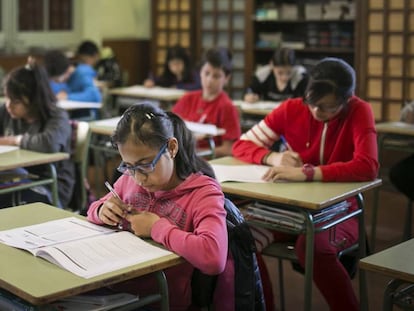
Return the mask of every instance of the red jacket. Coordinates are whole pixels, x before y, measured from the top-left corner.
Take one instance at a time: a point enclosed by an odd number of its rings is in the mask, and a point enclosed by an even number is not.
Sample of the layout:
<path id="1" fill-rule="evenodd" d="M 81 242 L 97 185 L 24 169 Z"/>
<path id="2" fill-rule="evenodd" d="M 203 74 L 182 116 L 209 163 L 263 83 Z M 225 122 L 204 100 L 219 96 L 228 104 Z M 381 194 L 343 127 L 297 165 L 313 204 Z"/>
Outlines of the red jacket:
<path id="1" fill-rule="evenodd" d="M 309 163 L 320 167 L 323 177 L 323 181 L 339 181 L 343 182 L 372 180 L 377 177 L 378 170 L 377 145 L 375 123 L 371 107 L 368 103 L 353 95 L 346 107 L 333 119 L 327 122 L 321 122 L 314 119 L 308 107 L 301 98 L 288 99 L 266 116 L 264 120 L 245 133 L 233 146 L 233 155 L 242 160 L 253 163 L 261 163 L 263 158 L 268 152 L 273 143 L 283 135 L 294 151 L 298 152 L 304 163 Z M 327 127 L 325 139 L 323 139 L 323 127 Z"/>

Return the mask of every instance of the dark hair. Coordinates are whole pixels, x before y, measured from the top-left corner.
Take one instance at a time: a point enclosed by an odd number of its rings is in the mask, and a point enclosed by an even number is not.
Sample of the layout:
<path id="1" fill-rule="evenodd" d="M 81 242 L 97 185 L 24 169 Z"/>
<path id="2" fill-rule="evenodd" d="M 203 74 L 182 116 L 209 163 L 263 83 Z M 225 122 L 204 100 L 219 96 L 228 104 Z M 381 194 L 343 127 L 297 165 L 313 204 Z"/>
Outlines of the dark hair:
<path id="1" fill-rule="evenodd" d="M 59 50 L 50 50 L 45 54 L 44 59 L 44 64 L 47 72 L 50 77 L 56 77 L 62 75 L 67 70 L 70 65 L 70 63 L 69 59 L 65 56 L 63 52 Z"/>
<path id="2" fill-rule="evenodd" d="M 50 86 L 47 74 L 44 68 L 35 64 L 26 64 L 28 65 L 13 69 L 6 77 L 3 84 L 4 91 L 11 100 L 18 100 L 22 102 L 27 106 L 29 114 L 38 118 L 43 123 L 50 118 L 57 109 L 56 102 L 56 98 L 51 89 Z"/>
<path id="3" fill-rule="evenodd" d="M 318 62 L 310 72 L 310 78 L 305 93 L 306 101 L 312 103 L 316 102 L 323 97 L 329 94 L 335 94 L 337 98 L 345 103 L 348 98 L 354 94 L 355 88 L 355 71 L 350 65 L 343 60 L 338 58 L 325 58 Z"/>
<path id="4" fill-rule="evenodd" d="M 232 54 L 228 49 L 220 47 L 215 47 L 217 48 L 212 48 L 208 50 L 205 54 L 204 61 L 202 62 L 203 64 L 208 63 L 212 65 L 212 66 L 216 68 L 220 68 L 224 71 L 226 76 L 230 74 L 232 70 Z"/>
<path id="5" fill-rule="evenodd" d="M 286 48 L 281 48 L 275 50 L 271 59 L 271 61 L 274 66 L 294 66 L 296 61 L 295 52 L 296 51 Z"/>
<path id="6" fill-rule="evenodd" d="M 77 55 L 81 55 L 94 56 L 100 53 L 97 45 L 92 41 L 88 40 L 85 40 L 79 45 L 77 51 Z"/>
<path id="7" fill-rule="evenodd" d="M 182 76 L 182 82 L 192 82 L 193 80 L 192 66 L 190 56 L 185 48 L 179 45 L 174 45 L 176 46 L 171 47 L 167 50 L 166 57 L 163 69 L 163 73 L 161 75 L 160 79 L 163 81 L 174 81 L 176 78 L 174 74 L 170 71 L 168 63 L 172 60 L 177 59 L 182 60 L 184 64 L 184 70 Z"/>
<path id="8" fill-rule="evenodd" d="M 117 125 L 116 129 L 112 137 L 112 144 L 117 148 L 118 144 L 124 144 L 128 139 L 132 139 L 137 143 L 139 142 L 156 149 L 160 148 L 166 141 L 172 137 L 177 138 L 179 150 L 175 158 L 177 176 L 183 180 L 192 173 L 202 171 L 204 174 L 214 178 L 214 172 L 209 164 L 203 159 L 196 154 L 196 143 L 192 133 L 186 126 L 184 121 L 177 115 L 171 112 L 166 112 L 150 103 L 144 102 L 130 107 L 125 111 Z"/>

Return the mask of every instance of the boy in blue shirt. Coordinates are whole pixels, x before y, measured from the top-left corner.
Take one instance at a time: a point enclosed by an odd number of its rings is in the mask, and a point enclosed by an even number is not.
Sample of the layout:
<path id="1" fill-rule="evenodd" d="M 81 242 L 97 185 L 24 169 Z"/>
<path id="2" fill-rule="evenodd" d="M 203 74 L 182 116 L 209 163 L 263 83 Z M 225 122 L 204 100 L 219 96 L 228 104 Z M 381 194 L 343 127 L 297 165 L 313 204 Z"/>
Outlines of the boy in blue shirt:
<path id="1" fill-rule="evenodd" d="M 79 47 L 77 53 L 80 62 L 76 67 L 70 63 L 69 59 L 59 50 L 52 50 L 46 53 L 44 59 L 44 63 L 50 79 L 50 85 L 58 100 L 69 100 L 87 102 L 102 102 L 102 96 L 99 89 L 95 84 L 94 80 L 96 73 L 92 64 L 97 61 L 99 56 L 97 46 L 95 53 L 90 41 L 84 41 Z M 85 110 L 81 111 L 75 111 L 72 115 L 73 118 L 85 117 Z M 92 112 L 86 111 L 91 114 L 92 118 L 97 118 L 97 112 L 95 108 Z"/>

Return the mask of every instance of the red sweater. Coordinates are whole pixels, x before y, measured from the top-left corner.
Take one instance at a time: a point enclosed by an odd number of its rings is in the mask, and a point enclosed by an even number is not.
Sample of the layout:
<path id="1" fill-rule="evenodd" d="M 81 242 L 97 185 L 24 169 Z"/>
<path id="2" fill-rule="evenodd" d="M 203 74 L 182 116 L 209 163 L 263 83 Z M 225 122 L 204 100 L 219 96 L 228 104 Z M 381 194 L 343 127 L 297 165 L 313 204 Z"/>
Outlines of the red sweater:
<path id="1" fill-rule="evenodd" d="M 294 151 L 298 152 L 304 163 L 309 163 L 320 167 L 323 177 L 323 181 L 338 181 L 342 182 L 371 180 L 377 177 L 378 170 L 377 145 L 375 123 L 371 107 L 368 103 L 355 96 L 350 99 L 347 107 L 333 119 L 327 122 L 321 122 L 314 119 L 308 107 L 301 98 L 288 99 L 266 116 L 264 120 L 244 134 L 233 146 L 233 155 L 242 160 L 253 163 L 261 163 L 263 158 L 268 152 L 273 143 L 279 139 L 280 135 L 284 135 L 287 141 Z M 326 129 L 325 140 L 323 133 L 324 126 Z"/>
<path id="2" fill-rule="evenodd" d="M 145 210 L 155 213 L 161 217 L 153 226 L 151 232 L 151 238 L 185 259 L 185 263 L 165 270 L 168 283 L 171 310 L 187 310 L 191 301 L 191 278 L 194 266 L 207 274 L 219 274 L 223 277 L 234 278 L 231 274 L 233 270 L 233 262 L 228 257 L 228 239 L 226 223 L 226 212 L 224 208 L 224 197 L 219 184 L 214 179 L 198 173 L 189 175 L 178 187 L 168 191 L 149 192 L 138 185 L 132 177 L 123 175 L 114 183 L 114 188 L 124 202 L 131 205 L 135 209 L 140 211 Z M 128 291 L 135 291 L 143 296 L 158 289 L 153 277 L 145 278 L 136 279 L 116 287 L 122 290 L 123 286 Z M 103 224 L 97 214 L 98 208 L 113 195 L 109 193 L 91 204 L 88 210 L 88 220 L 97 224 Z M 222 295 L 228 295 L 228 292 L 223 292 Z M 231 292 L 233 288 L 227 288 Z"/>
<path id="3" fill-rule="evenodd" d="M 241 131 L 238 111 L 227 94 L 223 91 L 214 99 L 210 101 L 207 101 L 202 98 L 202 90 L 187 92 L 183 97 L 181 97 L 173 107 L 171 110 L 185 120 L 194 122 L 198 122 L 216 125 L 219 128 L 225 129 L 225 135 L 214 137 L 216 146 L 220 146 L 223 140 L 229 140 L 233 141 L 238 139 L 241 135 Z M 200 147 L 204 147 L 208 146 L 207 143 L 199 145 Z"/>

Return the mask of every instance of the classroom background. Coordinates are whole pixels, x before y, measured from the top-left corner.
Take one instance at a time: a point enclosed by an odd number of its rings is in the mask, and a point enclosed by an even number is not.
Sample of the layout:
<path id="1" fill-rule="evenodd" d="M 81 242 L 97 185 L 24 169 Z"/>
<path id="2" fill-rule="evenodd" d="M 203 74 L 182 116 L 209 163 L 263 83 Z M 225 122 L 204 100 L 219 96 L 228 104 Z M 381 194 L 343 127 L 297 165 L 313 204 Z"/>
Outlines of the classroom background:
<path id="1" fill-rule="evenodd" d="M 330 56 L 343 58 L 355 68 L 357 75 L 357 95 L 371 103 L 377 122 L 399 121 L 401 109 L 405 103 L 414 100 L 414 2 L 401 0 L 337 1 L 298 0 L 294 1 L 238 0 L 99 0 L 62 0 L 57 3 L 46 0 L 33 1 L 1 1 L 0 18 L 0 67 L 3 74 L 15 67 L 25 63 L 28 55 L 40 56 L 49 48 L 60 48 L 72 53 L 83 39 L 93 40 L 101 47 L 112 47 L 122 70 L 124 86 L 141 84 L 150 72 L 160 73 L 167 48 L 178 43 L 189 49 L 195 64 L 200 61 L 202 53 L 211 46 L 223 46 L 232 50 L 234 67 L 231 80 L 226 89 L 232 99 L 237 100 L 241 98 L 256 68 L 267 63 L 275 48 L 281 46 L 295 49 L 299 62 L 310 68 L 320 58 Z M 406 156 L 409 149 L 397 147 L 384 150 L 381 165 L 381 177 L 384 181 L 379 193 L 378 223 L 376 239 L 376 252 L 401 242 L 404 219 L 408 201 L 387 182 L 387 169 L 394 163 Z M 381 297 L 388 278 L 369 274 L 368 292 L 371 297 Z M 366 193 L 366 226 L 369 239 L 374 201 L 374 190 Z M 300 291 L 286 290 L 287 309 L 291 311 L 302 296 Z M 303 277 L 286 265 L 286 277 L 301 289 Z M 327 310 L 324 300 L 315 292 L 315 310 Z M 108 173 L 119 163 L 109 160 Z M 379 310 L 379 306 L 372 302 L 369 310 Z M 275 301 L 277 302 L 277 284 L 275 284 Z M 90 172 L 91 181 L 95 172 Z"/>

